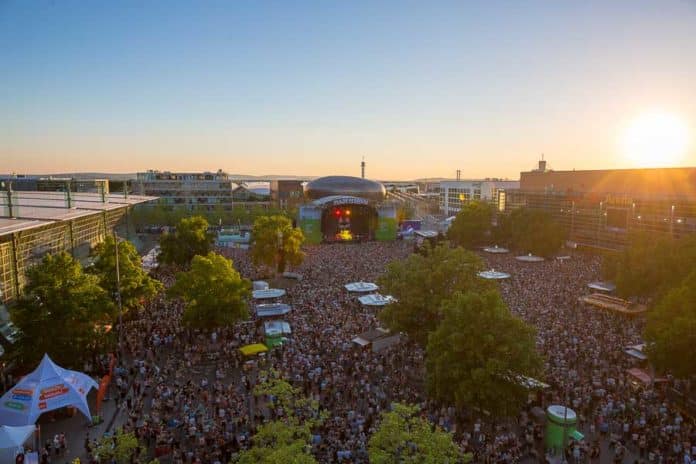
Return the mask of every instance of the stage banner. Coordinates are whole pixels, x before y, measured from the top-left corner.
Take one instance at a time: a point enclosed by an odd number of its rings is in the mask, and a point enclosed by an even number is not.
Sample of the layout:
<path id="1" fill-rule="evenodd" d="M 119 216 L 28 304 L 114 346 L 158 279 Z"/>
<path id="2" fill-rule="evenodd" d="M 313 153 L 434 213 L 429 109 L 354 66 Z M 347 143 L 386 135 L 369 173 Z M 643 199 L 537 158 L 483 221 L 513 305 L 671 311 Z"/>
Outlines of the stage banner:
<path id="1" fill-rule="evenodd" d="M 323 238 L 321 230 L 321 209 L 310 205 L 306 205 L 299 208 L 298 217 L 298 224 L 304 235 L 305 239 L 305 243 L 312 244 L 317 244 L 321 243 Z"/>
<path id="2" fill-rule="evenodd" d="M 381 206 L 377 209 L 378 215 L 378 223 L 375 238 L 379 241 L 392 241 L 396 239 L 398 227 L 396 216 L 396 208 L 393 206 Z"/>

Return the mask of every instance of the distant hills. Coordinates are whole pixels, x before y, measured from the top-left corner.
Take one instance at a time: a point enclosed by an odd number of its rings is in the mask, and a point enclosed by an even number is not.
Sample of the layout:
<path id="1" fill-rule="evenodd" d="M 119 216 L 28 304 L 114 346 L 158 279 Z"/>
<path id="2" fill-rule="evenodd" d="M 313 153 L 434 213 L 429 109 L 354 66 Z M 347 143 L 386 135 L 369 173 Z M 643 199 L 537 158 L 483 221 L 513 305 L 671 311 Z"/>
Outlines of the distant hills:
<path id="1" fill-rule="evenodd" d="M 38 174 L 18 174 L 17 176 L 21 178 L 48 178 L 46 177 L 61 178 L 92 179 L 107 179 L 116 181 L 131 180 L 137 177 L 136 173 L 114 173 L 92 172 L 71 172 L 66 173 Z M 311 180 L 321 176 L 272 175 L 262 175 L 258 176 L 242 174 L 228 174 L 233 179 L 239 179 L 251 181 L 266 180 Z M 438 178 L 422 178 L 411 180 L 395 181 L 398 182 L 431 182 L 429 183 L 444 181 L 454 179 L 437 177 Z M 14 174 L 0 174 L 0 178 L 5 178 L 14 177 Z M 379 180 L 382 182 L 393 182 L 389 180 Z"/>

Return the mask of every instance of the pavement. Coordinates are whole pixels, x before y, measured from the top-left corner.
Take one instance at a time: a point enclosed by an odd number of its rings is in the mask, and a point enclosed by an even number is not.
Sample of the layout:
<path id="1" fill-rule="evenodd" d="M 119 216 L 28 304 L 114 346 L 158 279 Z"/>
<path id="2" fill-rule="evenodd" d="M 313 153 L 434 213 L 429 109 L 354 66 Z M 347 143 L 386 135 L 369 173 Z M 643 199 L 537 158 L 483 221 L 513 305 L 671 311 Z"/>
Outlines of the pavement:
<path id="1" fill-rule="evenodd" d="M 88 434 L 91 439 L 101 437 L 107 433 L 112 432 L 125 423 L 126 415 L 116 409 L 116 400 L 103 401 L 100 413 L 104 420 L 96 425 L 92 425 L 87 418 L 78 412 L 72 417 L 61 418 L 54 421 L 47 415 L 42 416 L 39 421 L 39 437 L 42 445 L 49 439 L 53 440 L 54 434 L 65 433 L 68 451 L 64 455 L 56 457 L 54 453 L 51 457 L 51 464 L 71 464 L 75 458 L 80 458 L 84 464 L 89 461 L 83 445 Z M 87 398 L 93 415 L 96 410 L 96 390 L 92 390 Z M 113 384 L 110 393 L 111 398 L 117 397 Z"/>

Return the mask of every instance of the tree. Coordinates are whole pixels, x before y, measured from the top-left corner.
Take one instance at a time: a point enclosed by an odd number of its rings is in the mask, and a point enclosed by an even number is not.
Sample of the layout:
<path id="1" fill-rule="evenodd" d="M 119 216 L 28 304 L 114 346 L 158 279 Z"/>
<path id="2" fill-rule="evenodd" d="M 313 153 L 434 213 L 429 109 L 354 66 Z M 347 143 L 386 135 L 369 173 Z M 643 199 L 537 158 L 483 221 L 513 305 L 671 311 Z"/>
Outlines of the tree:
<path id="1" fill-rule="evenodd" d="M 120 288 L 121 299 L 124 310 L 135 309 L 142 307 L 142 303 L 151 298 L 161 291 L 163 286 L 160 282 L 150 277 L 143 269 L 140 257 L 134 245 L 128 241 L 123 241 L 118 244 Z M 99 283 L 115 300 L 117 289 L 116 274 L 115 239 L 111 236 L 107 236 L 103 242 L 97 245 L 93 251 L 95 261 L 89 272 L 99 277 Z"/>
<path id="2" fill-rule="evenodd" d="M 452 434 L 435 427 L 425 419 L 417 415 L 418 407 L 394 403 L 390 411 L 382 413 L 382 419 L 378 429 L 371 437 L 369 441 L 369 457 L 372 464 L 420 463 L 425 464 L 452 464 L 460 462 L 462 455 L 452 438 Z"/>
<path id="3" fill-rule="evenodd" d="M 99 462 L 113 462 L 117 464 L 128 464 L 132 463 L 134 458 L 141 457 L 145 457 L 146 448 L 139 443 L 138 439 L 133 432 L 125 433 L 119 428 L 114 435 L 109 437 L 103 437 L 98 441 L 94 451 L 94 455 L 99 458 Z"/>
<path id="4" fill-rule="evenodd" d="M 460 248 L 450 248 L 446 243 L 433 248 L 427 248 L 424 255 L 412 254 L 407 259 L 390 263 L 378 282 L 383 292 L 394 296 L 398 301 L 386 306 L 379 315 L 380 320 L 392 331 L 405 333 L 418 344 L 424 347 L 429 333 L 435 330 L 441 318 L 440 308 L 442 301 L 457 291 L 481 290 L 493 286 L 490 282 L 479 278 L 477 274 L 483 267 L 481 259 L 473 253 Z"/>
<path id="5" fill-rule="evenodd" d="M 282 273 L 288 264 L 295 266 L 300 264 L 304 257 L 301 247 L 304 240 L 303 232 L 299 229 L 292 227 L 292 222 L 287 217 L 279 215 L 261 216 L 256 218 L 252 231 L 252 247 L 251 254 L 253 262 L 257 265 L 261 264 L 275 269 L 277 273 Z"/>
<path id="6" fill-rule="evenodd" d="M 280 420 L 276 420 L 260 425 L 252 440 L 253 446 L 248 450 L 241 452 L 237 462 L 242 464 L 313 464 L 317 462 L 310 452 L 311 448 L 310 442 L 311 438 L 311 433 L 308 427 L 302 425 L 292 424 Z"/>
<path id="7" fill-rule="evenodd" d="M 696 357 L 690 355 L 696 345 L 696 271 L 692 271 L 680 284 L 668 292 L 661 298 L 648 314 L 645 332 L 645 338 L 648 343 L 647 352 L 650 359 L 658 370 L 671 373 L 679 378 L 688 378 L 696 373 Z"/>
<path id="8" fill-rule="evenodd" d="M 522 252 L 527 252 L 546 257 L 550 256 L 561 247 L 564 237 L 564 232 L 560 225 L 554 220 L 550 214 L 544 211 L 528 208 L 518 208 L 508 215 L 499 217 L 499 225 L 494 235 L 499 241 L 510 244 L 516 249 Z"/>
<path id="9" fill-rule="evenodd" d="M 311 428 L 320 424 L 325 416 L 319 412 L 318 402 L 301 396 L 299 391 L 280 377 L 278 372 L 272 370 L 260 373 L 261 380 L 254 390 L 254 395 L 258 397 L 265 397 L 269 405 L 269 409 L 276 410 L 282 409 L 282 414 L 275 420 L 261 425 L 252 440 L 253 447 L 241 453 L 237 462 L 241 464 L 282 464 L 286 463 L 299 464 L 315 464 L 316 460 L 311 454 Z"/>
<path id="10" fill-rule="evenodd" d="M 678 284 L 693 268 L 693 264 L 696 260 L 696 236 L 691 236 L 677 240 L 667 237 L 656 237 L 650 234 L 638 233 L 631 236 L 627 246 L 619 255 L 612 258 L 608 258 L 609 262 L 605 267 L 608 277 L 613 279 L 617 287 L 617 293 L 622 296 L 658 296 L 663 295 Z"/>
<path id="11" fill-rule="evenodd" d="M 458 407 L 479 407 L 501 416 L 516 412 L 527 393 L 518 376 L 536 377 L 540 372 L 541 360 L 535 348 L 535 329 L 512 315 L 495 289 L 480 293 L 456 293 L 452 299 L 443 304 L 444 318 L 436 330 L 430 334 L 426 351 L 427 388 L 433 398 Z"/>
<path id="12" fill-rule="evenodd" d="M 493 210 L 489 204 L 477 201 L 473 201 L 463 205 L 447 232 L 447 238 L 457 245 L 467 248 L 473 248 L 487 242 L 490 233 Z"/>
<path id="13" fill-rule="evenodd" d="M 213 238 L 208 232 L 209 225 L 206 219 L 201 216 L 192 216 L 194 217 L 184 218 L 178 222 L 174 233 L 167 233 L 162 236 L 160 240 L 161 252 L 159 256 L 159 261 L 166 264 L 175 264 L 185 266 L 189 264 L 195 255 L 205 256 L 210 252 Z"/>
<path id="14" fill-rule="evenodd" d="M 247 279 L 243 279 L 233 265 L 232 261 L 220 255 L 211 252 L 207 256 L 194 256 L 189 272 L 178 272 L 174 285 L 169 290 L 169 296 L 181 298 L 186 304 L 183 317 L 184 324 L 192 328 L 209 329 L 226 326 L 230 326 L 237 322 L 249 318 L 246 299 L 250 296 L 251 282 Z"/>
<path id="15" fill-rule="evenodd" d="M 106 291 L 99 286 L 98 277 L 84 272 L 79 262 L 65 252 L 52 255 L 46 255 L 40 263 L 27 270 L 27 282 L 22 295 L 11 312 L 12 319 L 22 333 L 17 344 L 20 357 L 23 365 L 34 365 L 46 352 L 58 363 L 67 367 L 81 368 L 83 361 L 113 341 L 105 335 L 112 320 L 114 306 Z"/>

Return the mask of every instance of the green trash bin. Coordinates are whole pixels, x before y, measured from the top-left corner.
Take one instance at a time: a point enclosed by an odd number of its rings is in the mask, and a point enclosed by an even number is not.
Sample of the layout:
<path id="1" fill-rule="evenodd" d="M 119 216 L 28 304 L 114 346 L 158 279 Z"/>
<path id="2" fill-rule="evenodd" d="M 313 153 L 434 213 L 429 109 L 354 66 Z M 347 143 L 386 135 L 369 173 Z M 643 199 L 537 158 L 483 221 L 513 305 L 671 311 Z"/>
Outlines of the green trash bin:
<path id="1" fill-rule="evenodd" d="M 578 441 L 584 438 L 581 433 L 576 430 L 577 424 L 577 415 L 572 409 L 559 405 L 552 405 L 547 408 L 546 415 L 547 420 L 545 440 L 547 449 L 555 455 L 561 454 L 568 442 L 572 438 Z"/>

